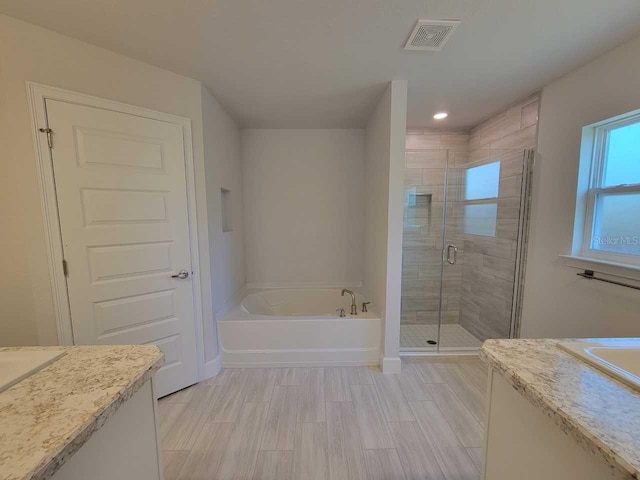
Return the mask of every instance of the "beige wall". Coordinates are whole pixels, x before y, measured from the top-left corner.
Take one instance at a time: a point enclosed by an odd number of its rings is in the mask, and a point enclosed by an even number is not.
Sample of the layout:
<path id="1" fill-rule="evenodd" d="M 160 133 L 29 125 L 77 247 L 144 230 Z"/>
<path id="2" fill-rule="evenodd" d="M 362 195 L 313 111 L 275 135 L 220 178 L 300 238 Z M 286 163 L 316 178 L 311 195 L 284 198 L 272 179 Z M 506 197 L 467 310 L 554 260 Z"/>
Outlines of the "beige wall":
<path id="1" fill-rule="evenodd" d="M 388 213 L 389 181 L 390 121 L 391 97 L 391 87 L 389 86 L 376 108 L 370 119 L 366 129 L 365 196 L 364 262 L 363 281 L 372 301 L 372 307 L 384 317 L 386 306 L 387 250 Z"/>
<path id="2" fill-rule="evenodd" d="M 247 279 L 248 284 L 354 284 L 362 281 L 362 253 L 364 209 L 363 197 L 364 145 L 364 131 L 359 129 L 327 130 L 247 129 L 242 134 L 243 189 L 246 233 Z"/>
<path id="3" fill-rule="evenodd" d="M 383 370 L 390 373 L 399 373 L 399 341 L 401 298 L 402 241 L 404 141 L 406 129 L 407 81 L 393 81 L 379 101 L 367 124 L 365 139 L 366 148 L 365 163 L 365 191 L 364 266 L 363 283 L 371 297 L 373 309 L 380 313 L 385 329 L 385 336 Z"/>
<path id="4" fill-rule="evenodd" d="M 0 113 L 0 129 L 3 133 L 0 155 L 0 190 L 2 197 L 0 262 L 2 269 L 0 280 L 0 304 L 2 308 L 0 323 L 0 345 L 33 344 L 55 344 L 57 340 L 47 256 L 45 248 L 43 219 L 35 163 L 25 81 L 32 81 L 186 117 L 192 120 L 197 189 L 200 199 L 204 198 L 204 176 L 201 90 L 198 82 L 14 19 L 0 15 L 0 100 L 3 104 Z M 206 204 L 198 202 L 198 214 L 204 227 L 200 232 L 203 287 L 204 318 L 212 321 L 209 272 L 208 237 L 206 225 Z"/>
<path id="5" fill-rule="evenodd" d="M 586 125 L 640 108 L 640 89 L 637 82 L 640 77 L 640 38 L 637 38 L 563 77 L 544 88 L 542 95 L 534 186 L 534 196 L 525 287 L 522 335 L 531 337 L 640 336 L 640 297 L 637 291 L 603 283 L 585 280 L 576 276 L 577 270 L 566 266 L 558 254 L 569 254 L 571 250 L 581 136 L 581 129 Z"/>
<path id="6" fill-rule="evenodd" d="M 214 321 L 221 314 L 246 283 L 244 255 L 244 234 L 242 196 L 241 135 L 237 125 L 203 85 L 202 92 L 205 172 L 210 249 L 211 281 L 212 286 Z M 231 191 L 232 231 L 223 232 L 222 223 L 221 188 Z M 205 344 L 206 359 L 214 359 L 217 355 L 217 335 L 215 322 L 205 322 L 204 328 L 205 338 L 212 339 Z"/>

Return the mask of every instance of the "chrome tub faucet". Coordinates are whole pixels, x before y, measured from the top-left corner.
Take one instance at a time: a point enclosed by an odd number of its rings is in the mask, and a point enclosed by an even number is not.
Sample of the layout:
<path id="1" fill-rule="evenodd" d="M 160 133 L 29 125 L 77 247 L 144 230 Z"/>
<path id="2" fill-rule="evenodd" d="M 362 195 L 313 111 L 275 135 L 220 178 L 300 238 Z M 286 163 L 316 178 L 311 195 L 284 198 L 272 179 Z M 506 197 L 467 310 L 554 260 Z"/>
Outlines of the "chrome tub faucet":
<path id="1" fill-rule="evenodd" d="M 343 289 L 340 296 L 344 296 L 346 292 L 347 293 L 351 295 L 352 299 L 351 310 L 351 315 L 358 315 L 357 310 L 356 299 L 355 295 L 353 291 L 347 289 Z"/>

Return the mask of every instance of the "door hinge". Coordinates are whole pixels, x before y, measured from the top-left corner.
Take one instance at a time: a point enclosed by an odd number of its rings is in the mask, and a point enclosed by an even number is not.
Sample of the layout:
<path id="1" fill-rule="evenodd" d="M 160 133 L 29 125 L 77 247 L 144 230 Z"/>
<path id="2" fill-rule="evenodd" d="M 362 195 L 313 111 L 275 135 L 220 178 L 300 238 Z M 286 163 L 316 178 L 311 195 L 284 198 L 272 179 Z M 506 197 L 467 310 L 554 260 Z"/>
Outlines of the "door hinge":
<path id="1" fill-rule="evenodd" d="M 39 128 L 39 131 L 46 134 L 47 135 L 47 139 L 48 147 L 51 148 L 53 147 L 52 140 L 52 130 L 49 128 Z"/>
<path id="2" fill-rule="evenodd" d="M 63 273 L 65 277 L 68 277 L 68 272 L 69 274 L 68 268 L 68 264 L 66 260 L 64 258 L 62 261 L 63 271 Z"/>

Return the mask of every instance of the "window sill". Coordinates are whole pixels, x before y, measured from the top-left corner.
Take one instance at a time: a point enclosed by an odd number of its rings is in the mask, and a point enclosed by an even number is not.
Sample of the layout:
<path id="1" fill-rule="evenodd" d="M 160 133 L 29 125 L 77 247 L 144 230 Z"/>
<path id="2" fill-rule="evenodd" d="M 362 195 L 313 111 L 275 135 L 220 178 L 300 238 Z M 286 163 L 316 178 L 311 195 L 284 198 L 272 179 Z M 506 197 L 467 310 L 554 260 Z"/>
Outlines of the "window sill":
<path id="1" fill-rule="evenodd" d="M 626 264 L 608 261 L 599 259 L 589 258 L 571 255 L 559 255 L 565 262 L 567 266 L 581 270 L 591 270 L 599 273 L 633 280 L 640 281 L 640 266 Z"/>

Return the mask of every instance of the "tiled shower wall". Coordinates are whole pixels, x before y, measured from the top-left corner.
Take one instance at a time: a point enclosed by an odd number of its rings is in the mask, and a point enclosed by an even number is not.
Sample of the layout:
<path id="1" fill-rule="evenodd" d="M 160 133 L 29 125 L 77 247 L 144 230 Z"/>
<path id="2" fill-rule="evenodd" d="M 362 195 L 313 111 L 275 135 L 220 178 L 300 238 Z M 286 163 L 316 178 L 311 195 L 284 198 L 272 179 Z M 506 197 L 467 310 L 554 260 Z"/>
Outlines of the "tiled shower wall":
<path id="1" fill-rule="evenodd" d="M 523 155 L 525 149 L 536 148 L 539 95 L 536 94 L 472 129 L 470 139 L 469 162 L 489 163 L 501 160 L 496 233 L 496 237 L 464 235 L 464 266 L 462 274 L 462 287 L 460 324 L 479 339 L 496 338 L 508 338 L 510 333 L 511 313 L 515 275 L 518 222 L 520 206 L 520 191 Z"/>
<path id="2" fill-rule="evenodd" d="M 443 323 L 459 323 L 480 339 L 509 337 L 518 227 L 521 172 L 524 149 L 535 148 L 536 139 L 539 95 L 534 95 L 472 129 L 470 135 L 463 132 L 441 132 L 430 130 L 409 130 L 406 137 L 402 295 L 402 324 L 434 324 L 438 322 L 442 241 L 442 223 L 444 203 L 444 178 L 448 155 L 451 169 L 449 173 L 449 210 L 447 216 L 447 243 L 454 243 L 459 247 L 457 265 L 446 265 L 443 280 Z M 464 182 L 464 166 L 488 163 L 501 160 L 498 200 L 498 214 L 495 237 L 468 235 L 463 233 L 463 211 L 465 202 L 461 199 Z"/>
<path id="3" fill-rule="evenodd" d="M 409 130 L 406 137 L 405 171 L 404 176 L 404 220 L 403 243 L 402 298 L 402 324 L 437 324 L 438 320 L 440 293 L 440 277 L 442 245 L 445 172 L 449 155 L 451 164 L 463 164 L 468 161 L 469 137 L 466 133 L 442 132 L 419 130 Z M 443 284 L 443 323 L 459 323 L 462 286 L 463 252 L 461 248 L 458 255 L 458 264 L 449 268 Z M 454 228 L 451 224 L 449 232 Z"/>

